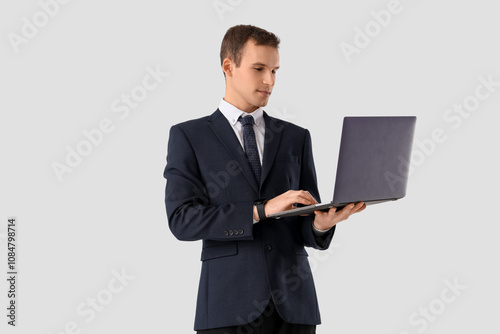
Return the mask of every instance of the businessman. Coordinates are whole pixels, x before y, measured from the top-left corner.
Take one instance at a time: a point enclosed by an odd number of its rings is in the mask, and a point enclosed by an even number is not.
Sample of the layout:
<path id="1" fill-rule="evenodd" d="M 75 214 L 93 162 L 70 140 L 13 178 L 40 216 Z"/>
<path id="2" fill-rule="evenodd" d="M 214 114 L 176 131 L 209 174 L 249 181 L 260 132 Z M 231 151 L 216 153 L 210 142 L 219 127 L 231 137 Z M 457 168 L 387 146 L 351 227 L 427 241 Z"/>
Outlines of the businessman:
<path id="1" fill-rule="evenodd" d="M 177 239 L 185 241 L 203 240 L 201 269 L 194 329 L 201 334 L 266 333 L 297 334 L 314 333 L 320 318 L 315 287 L 304 246 L 322 250 L 329 248 L 337 223 L 366 208 L 364 203 L 351 204 L 338 211 L 334 207 L 327 212 L 316 211 L 314 215 L 272 219 L 266 217 L 270 214 L 293 208 L 297 204 L 311 205 L 319 200 L 310 134 L 307 130 L 288 122 L 271 117 L 263 110 L 271 96 L 279 67 L 278 37 L 263 29 L 248 25 L 240 25 L 229 28 L 223 39 L 220 52 L 221 64 L 226 83 L 226 90 L 217 110 L 209 116 L 171 126 L 168 146 L 167 163 L 164 174 L 167 181 L 165 199 L 169 227 Z"/>

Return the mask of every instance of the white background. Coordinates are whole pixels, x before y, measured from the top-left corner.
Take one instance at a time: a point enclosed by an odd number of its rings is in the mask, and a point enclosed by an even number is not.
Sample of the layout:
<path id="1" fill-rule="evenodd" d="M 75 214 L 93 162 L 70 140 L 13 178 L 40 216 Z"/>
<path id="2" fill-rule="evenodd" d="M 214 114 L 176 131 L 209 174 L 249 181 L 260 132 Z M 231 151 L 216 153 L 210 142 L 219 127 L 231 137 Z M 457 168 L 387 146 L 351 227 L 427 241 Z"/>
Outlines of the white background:
<path id="1" fill-rule="evenodd" d="M 500 83 L 498 3 L 485 0 L 454 1 L 402 0 L 386 26 L 377 30 L 372 13 L 387 9 L 389 1 L 268 1 L 220 0 L 226 10 L 218 13 L 212 0 L 200 1 L 78 1 L 60 4 L 57 12 L 45 22 L 37 0 L 0 3 L 0 111 L 1 172 L 0 177 L 0 240 L 2 268 L 6 268 L 6 219 L 12 215 L 18 218 L 18 327 L 7 326 L 7 280 L 0 280 L 1 333 L 62 333 L 73 321 L 77 329 L 66 333 L 192 333 L 199 271 L 201 242 L 179 242 L 169 232 L 164 207 L 164 168 L 169 127 L 179 122 L 213 113 L 225 91 L 219 60 L 220 43 L 227 28 L 237 24 L 254 24 L 277 34 L 281 39 L 281 67 L 271 101 L 265 109 L 271 114 L 310 129 L 322 199 L 329 199 L 332 195 L 342 118 L 347 115 L 417 115 L 416 142 L 428 142 L 434 129 L 443 129 L 446 141 L 413 149 L 420 152 L 409 181 L 407 197 L 400 201 L 371 207 L 339 225 L 330 253 L 309 252 L 319 296 L 323 323 L 317 333 L 498 333 L 499 296 L 498 244 L 498 160 L 500 90 L 498 86 L 460 124 L 443 119 L 448 109 L 474 95 L 481 76 Z M 85 138 L 82 131 L 95 129 L 103 119 L 110 119 L 114 127 L 71 172 L 64 173 L 59 181 L 52 164 L 65 162 L 68 147 L 75 149 Z M 112 103 L 141 84 L 149 66 L 170 74 L 123 119 L 111 109 Z M 355 46 L 356 30 L 371 27 L 372 41 L 348 59 L 339 48 L 342 42 Z M 76 308 L 96 297 L 111 297 L 93 319 L 78 313 Z M 35 16 L 40 26 L 37 33 L 15 47 L 11 41 L 13 34 L 20 36 L 26 19 L 33 23 Z M 108 284 L 114 281 L 113 270 L 131 276 L 119 293 L 110 293 Z M 461 288 L 455 295 L 444 282 L 458 282 Z M 430 307 L 428 320 L 419 314 Z"/>

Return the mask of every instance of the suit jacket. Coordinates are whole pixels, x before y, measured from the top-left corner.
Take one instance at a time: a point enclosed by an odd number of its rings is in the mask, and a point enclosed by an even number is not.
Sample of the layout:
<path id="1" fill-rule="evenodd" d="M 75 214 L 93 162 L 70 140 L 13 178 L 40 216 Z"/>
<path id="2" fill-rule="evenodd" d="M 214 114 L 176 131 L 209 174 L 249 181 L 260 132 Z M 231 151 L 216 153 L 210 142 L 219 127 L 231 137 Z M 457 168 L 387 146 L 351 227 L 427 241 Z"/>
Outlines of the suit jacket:
<path id="1" fill-rule="evenodd" d="M 311 139 L 308 130 L 264 114 L 265 134 L 261 182 L 257 183 L 245 154 L 227 119 L 217 110 L 212 115 L 173 126 L 170 131 L 167 160 L 164 176 L 167 180 L 165 200 L 169 226 L 176 238 L 186 241 L 203 240 L 201 257 L 202 265 L 196 311 L 195 330 L 241 325 L 255 320 L 272 297 L 280 316 L 287 322 L 313 325 L 321 323 L 314 283 L 304 246 L 322 249 L 329 247 L 335 228 L 317 238 L 312 229 L 313 216 L 263 220 L 259 223 L 253 224 L 253 204 L 258 199 L 270 199 L 289 190 L 307 190 L 319 201 L 319 196 L 312 153 Z"/>

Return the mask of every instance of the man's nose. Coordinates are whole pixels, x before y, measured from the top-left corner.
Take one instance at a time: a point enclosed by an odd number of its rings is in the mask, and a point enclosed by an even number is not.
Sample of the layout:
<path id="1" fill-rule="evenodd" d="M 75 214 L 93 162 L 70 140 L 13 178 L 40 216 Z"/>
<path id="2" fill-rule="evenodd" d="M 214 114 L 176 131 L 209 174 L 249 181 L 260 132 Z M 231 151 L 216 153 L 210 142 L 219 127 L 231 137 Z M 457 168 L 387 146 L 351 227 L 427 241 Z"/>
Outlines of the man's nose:
<path id="1" fill-rule="evenodd" d="M 267 72 L 264 78 L 263 83 L 267 85 L 274 86 L 275 80 L 275 75 L 271 72 L 273 71 L 268 71 L 270 72 Z"/>

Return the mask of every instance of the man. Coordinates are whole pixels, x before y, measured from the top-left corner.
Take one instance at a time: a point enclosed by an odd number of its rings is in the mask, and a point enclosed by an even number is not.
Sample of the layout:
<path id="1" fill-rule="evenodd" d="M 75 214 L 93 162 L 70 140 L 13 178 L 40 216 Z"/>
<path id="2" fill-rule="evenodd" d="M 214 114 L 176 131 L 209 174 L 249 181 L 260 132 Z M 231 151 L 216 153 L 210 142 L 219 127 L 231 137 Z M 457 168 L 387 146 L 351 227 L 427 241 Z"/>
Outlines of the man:
<path id="1" fill-rule="evenodd" d="M 274 86 L 279 65 L 279 40 L 274 34 L 253 26 L 240 25 L 228 29 L 221 46 L 221 65 L 226 81 L 226 92 L 218 108 L 212 115 L 173 126 L 170 131 L 167 161 L 164 175 L 167 180 L 165 201 L 170 230 L 181 241 L 203 240 L 202 265 L 196 312 L 195 331 L 208 334 L 257 333 L 314 333 L 320 318 L 313 279 L 304 246 L 322 250 L 329 248 L 337 223 L 364 209 L 365 203 L 351 204 L 337 212 L 335 207 L 326 212 L 315 211 L 315 215 L 268 220 L 266 215 L 292 208 L 297 203 L 308 205 L 316 203 L 319 199 L 309 131 L 292 124 L 269 116 L 262 109 L 268 102 Z"/>

